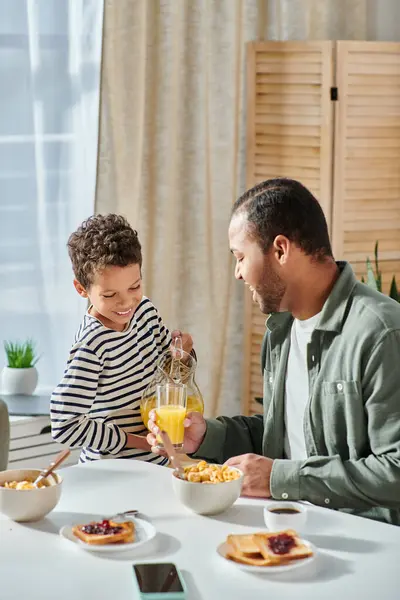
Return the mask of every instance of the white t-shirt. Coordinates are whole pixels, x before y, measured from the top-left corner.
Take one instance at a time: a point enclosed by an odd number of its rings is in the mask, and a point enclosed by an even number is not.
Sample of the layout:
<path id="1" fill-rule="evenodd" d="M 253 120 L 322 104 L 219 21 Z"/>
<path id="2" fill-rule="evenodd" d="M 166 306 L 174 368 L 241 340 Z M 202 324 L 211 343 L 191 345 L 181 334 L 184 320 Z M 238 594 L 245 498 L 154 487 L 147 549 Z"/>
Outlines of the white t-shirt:
<path id="1" fill-rule="evenodd" d="M 285 388 L 285 400 L 284 421 L 285 425 L 284 450 L 286 458 L 296 460 L 305 460 L 307 456 L 303 425 L 304 415 L 309 396 L 309 386 L 307 362 L 307 346 L 311 339 L 311 335 L 319 320 L 321 312 L 309 319 L 302 321 L 294 318 L 291 330 L 291 340 L 286 373 Z"/>

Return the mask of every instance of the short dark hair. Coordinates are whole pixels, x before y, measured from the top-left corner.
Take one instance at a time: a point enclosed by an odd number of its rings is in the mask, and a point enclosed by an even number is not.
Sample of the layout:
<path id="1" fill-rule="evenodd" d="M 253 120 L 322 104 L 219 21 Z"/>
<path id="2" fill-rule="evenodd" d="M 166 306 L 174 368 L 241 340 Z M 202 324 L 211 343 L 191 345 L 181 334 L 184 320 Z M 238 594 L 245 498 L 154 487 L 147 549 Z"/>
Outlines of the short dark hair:
<path id="1" fill-rule="evenodd" d="M 115 214 L 94 215 L 85 220 L 75 232 L 70 235 L 67 245 L 75 277 L 87 290 L 93 282 L 94 274 L 109 266 L 127 266 L 133 264 L 138 264 L 142 267 L 142 259 L 141 246 L 137 233 L 123 216 Z"/>
<path id="2" fill-rule="evenodd" d="M 265 253 L 268 251 L 276 236 L 283 235 L 302 249 L 305 254 L 314 256 L 319 260 L 333 256 L 326 219 L 320 204 L 310 191 L 299 182 L 288 178 L 275 178 L 263 182 L 255 186 L 242 195 L 233 206 L 232 215 L 241 212 L 245 212 L 249 227 L 249 232 Z"/>

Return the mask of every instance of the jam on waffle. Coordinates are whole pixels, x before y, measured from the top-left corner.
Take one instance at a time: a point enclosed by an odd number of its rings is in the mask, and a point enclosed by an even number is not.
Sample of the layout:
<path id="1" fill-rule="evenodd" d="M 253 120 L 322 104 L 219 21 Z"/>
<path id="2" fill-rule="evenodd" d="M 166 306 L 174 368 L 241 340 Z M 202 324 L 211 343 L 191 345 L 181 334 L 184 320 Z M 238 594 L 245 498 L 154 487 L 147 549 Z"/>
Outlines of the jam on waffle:
<path id="1" fill-rule="evenodd" d="M 73 534 L 82 541 L 88 544 L 97 544 L 97 545 L 130 543 L 134 541 L 135 533 L 135 529 L 133 521 L 119 522 L 115 522 L 111 520 L 105 519 L 99 522 L 92 522 L 85 524 L 77 525 L 72 528 Z"/>
<path id="2" fill-rule="evenodd" d="M 301 541 L 297 533 L 293 530 L 284 530 L 286 531 L 268 533 L 264 532 L 249 534 L 229 535 L 226 541 L 227 547 L 226 557 L 233 561 L 249 565 L 263 567 L 281 565 L 293 560 L 309 558 L 313 553 L 311 549 Z"/>

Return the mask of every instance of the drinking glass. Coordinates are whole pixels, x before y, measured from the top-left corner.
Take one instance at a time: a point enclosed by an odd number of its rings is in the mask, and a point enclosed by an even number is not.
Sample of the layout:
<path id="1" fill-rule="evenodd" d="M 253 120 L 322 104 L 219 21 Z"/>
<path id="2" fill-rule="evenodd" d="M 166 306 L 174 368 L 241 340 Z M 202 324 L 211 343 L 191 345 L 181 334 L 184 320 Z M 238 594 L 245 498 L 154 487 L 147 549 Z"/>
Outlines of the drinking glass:
<path id="1" fill-rule="evenodd" d="M 162 385 L 157 385 L 156 390 L 157 403 L 156 404 L 157 426 L 162 430 L 166 431 L 175 449 L 183 449 L 184 433 L 184 420 L 186 415 L 187 395 L 187 385 L 179 383 L 167 383 Z M 157 436 L 157 445 L 158 449 L 165 449 L 161 437 Z"/>

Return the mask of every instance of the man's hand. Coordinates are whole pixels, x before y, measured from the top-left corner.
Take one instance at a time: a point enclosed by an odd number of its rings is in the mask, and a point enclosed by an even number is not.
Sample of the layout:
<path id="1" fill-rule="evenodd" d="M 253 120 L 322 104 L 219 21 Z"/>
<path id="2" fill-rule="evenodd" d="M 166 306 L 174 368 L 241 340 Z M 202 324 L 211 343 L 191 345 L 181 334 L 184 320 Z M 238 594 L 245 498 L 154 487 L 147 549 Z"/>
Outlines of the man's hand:
<path id="1" fill-rule="evenodd" d="M 207 426 L 204 417 L 198 412 L 192 412 L 187 414 L 184 423 L 185 430 L 183 448 L 184 452 L 190 454 L 196 452 L 200 446 L 205 436 Z M 147 435 L 147 442 L 151 447 L 151 451 L 158 454 L 162 453 L 156 448 L 157 443 L 156 437 L 160 430 L 156 423 L 157 416 L 155 410 L 151 410 L 149 416 L 148 429 L 152 432 Z"/>
<path id="2" fill-rule="evenodd" d="M 175 330 L 171 332 L 171 338 L 173 342 L 175 338 L 180 337 L 182 338 L 182 346 L 183 350 L 189 354 L 190 354 L 193 348 L 193 340 L 190 334 L 186 333 L 183 333 L 179 330 Z"/>
<path id="3" fill-rule="evenodd" d="M 242 470 L 244 474 L 244 480 L 242 490 L 242 496 L 261 497 L 271 497 L 270 486 L 270 482 L 273 460 L 269 458 L 255 454 L 250 453 L 230 458 L 225 464 Z"/>

